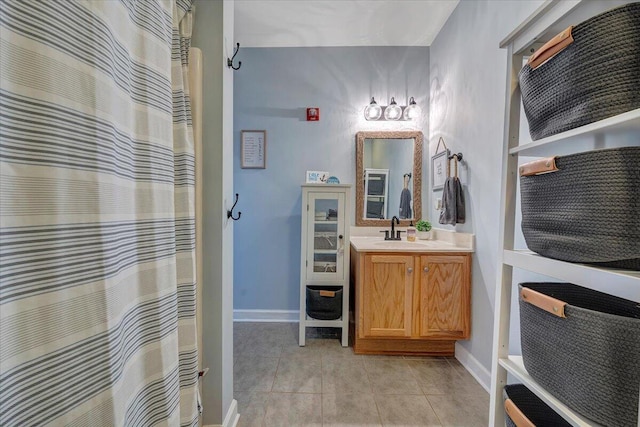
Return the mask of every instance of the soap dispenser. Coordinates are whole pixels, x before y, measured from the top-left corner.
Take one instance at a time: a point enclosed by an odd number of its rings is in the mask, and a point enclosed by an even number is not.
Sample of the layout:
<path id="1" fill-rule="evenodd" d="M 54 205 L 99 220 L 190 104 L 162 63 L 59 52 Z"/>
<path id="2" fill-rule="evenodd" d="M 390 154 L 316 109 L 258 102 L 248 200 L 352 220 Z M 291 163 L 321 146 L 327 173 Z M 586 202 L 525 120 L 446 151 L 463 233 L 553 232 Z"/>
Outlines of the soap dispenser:
<path id="1" fill-rule="evenodd" d="M 416 229 L 413 224 L 412 220 L 410 220 L 410 224 L 407 228 L 406 234 L 407 238 L 407 241 L 411 241 L 412 242 L 416 240 Z"/>

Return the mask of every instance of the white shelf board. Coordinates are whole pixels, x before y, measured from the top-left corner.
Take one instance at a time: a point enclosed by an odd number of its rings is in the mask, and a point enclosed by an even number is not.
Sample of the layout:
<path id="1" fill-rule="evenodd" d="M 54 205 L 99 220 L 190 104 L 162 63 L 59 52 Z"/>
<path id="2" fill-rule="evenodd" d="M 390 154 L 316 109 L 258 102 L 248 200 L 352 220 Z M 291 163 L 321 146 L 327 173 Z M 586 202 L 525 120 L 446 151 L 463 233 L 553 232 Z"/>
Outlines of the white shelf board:
<path id="1" fill-rule="evenodd" d="M 314 254 L 337 254 L 337 249 L 314 249 Z"/>
<path id="2" fill-rule="evenodd" d="M 306 315 L 307 319 L 303 322 L 305 327 L 342 327 L 344 326 L 342 318 L 335 320 L 325 320 L 313 319 Z"/>
<path id="3" fill-rule="evenodd" d="M 541 256 L 528 250 L 504 250 L 503 255 L 503 262 L 511 266 L 553 277 L 580 285 L 592 288 L 598 288 L 604 283 L 608 283 L 614 280 L 619 287 L 628 287 L 637 290 L 640 299 L 640 272 L 625 270 L 600 268 L 576 263 L 571 263 L 544 257 Z"/>
<path id="4" fill-rule="evenodd" d="M 567 131 L 538 140 L 520 145 L 509 150 L 509 154 L 531 155 L 535 155 L 555 143 L 560 143 L 566 145 L 577 139 L 589 136 L 598 137 L 637 130 L 640 134 L 640 108 L 624 113 Z M 635 143 L 640 144 L 640 136 Z"/>
<path id="5" fill-rule="evenodd" d="M 508 356 L 508 358 L 503 358 L 499 359 L 499 364 L 526 386 L 530 390 L 572 425 L 578 427 L 596 427 L 600 425 L 577 414 L 559 400 L 549 393 L 528 374 L 524 366 L 522 356 Z"/>
<path id="6" fill-rule="evenodd" d="M 336 287 L 336 288 L 340 287 L 345 288 L 343 287 L 349 286 L 344 284 L 344 281 L 318 280 L 310 280 L 306 282 L 306 286 L 323 286 Z"/>
<path id="7" fill-rule="evenodd" d="M 527 52 L 532 43 L 538 42 L 543 43 L 549 40 L 564 30 L 570 25 L 576 25 L 591 17 L 613 8 L 631 2 L 627 0 L 603 0 L 599 1 L 587 0 L 547 0 L 530 16 L 504 39 L 500 44 L 501 49 L 512 43 L 515 53 Z"/>

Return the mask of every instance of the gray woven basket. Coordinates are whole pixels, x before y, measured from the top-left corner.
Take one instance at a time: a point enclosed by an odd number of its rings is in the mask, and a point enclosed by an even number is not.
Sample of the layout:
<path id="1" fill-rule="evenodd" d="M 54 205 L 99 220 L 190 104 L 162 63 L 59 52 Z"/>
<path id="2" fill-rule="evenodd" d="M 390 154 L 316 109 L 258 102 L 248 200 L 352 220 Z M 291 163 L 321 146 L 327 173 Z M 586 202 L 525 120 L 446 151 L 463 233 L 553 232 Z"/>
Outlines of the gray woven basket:
<path id="1" fill-rule="evenodd" d="M 568 303 L 564 308 L 565 318 L 559 317 L 520 299 L 520 321 L 522 354 L 526 371 L 548 391 L 578 413 L 604 425 L 620 427 L 627 426 L 636 426 L 638 418 L 638 398 L 640 379 L 640 304 L 568 283 L 521 283 L 520 289 L 527 288 Z"/>
<path id="2" fill-rule="evenodd" d="M 632 3 L 604 12 L 573 27 L 574 42 L 555 56 L 535 69 L 526 64 L 519 73 L 519 79 L 525 113 L 529 123 L 531 137 L 535 140 L 629 111 L 640 107 L 640 3 Z"/>
<path id="3" fill-rule="evenodd" d="M 334 320 L 339 319 L 342 315 L 342 300 L 343 292 L 342 288 L 321 286 L 306 286 L 306 311 L 307 315 L 315 319 L 324 320 Z M 320 291 L 330 291 L 335 292 L 334 296 L 322 296 Z"/>
<path id="4" fill-rule="evenodd" d="M 522 218 L 522 230 L 529 249 L 546 257 L 572 262 L 588 263 L 603 266 L 640 270 L 640 147 L 627 147 L 615 149 L 607 149 L 556 157 L 556 164 L 559 170 L 552 173 L 520 177 Z"/>
<path id="5" fill-rule="evenodd" d="M 505 399 L 510 399 L 515 405 L 534 425 L 539 426 L 568 427 L 571 425 L 554 411 L 532 392 L 522 384 L 513 384 L 504 386 L 503 395 Z M 517 427 L 513 420 L 507 414 L 505 418 L 507 427 Z"/>

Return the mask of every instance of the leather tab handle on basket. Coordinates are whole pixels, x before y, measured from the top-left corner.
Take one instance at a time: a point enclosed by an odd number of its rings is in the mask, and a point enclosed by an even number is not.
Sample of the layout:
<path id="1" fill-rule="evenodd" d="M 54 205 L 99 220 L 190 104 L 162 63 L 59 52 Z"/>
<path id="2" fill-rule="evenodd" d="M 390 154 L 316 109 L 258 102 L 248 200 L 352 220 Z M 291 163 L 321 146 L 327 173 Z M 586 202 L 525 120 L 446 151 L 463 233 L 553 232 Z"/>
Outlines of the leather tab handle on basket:
<path id="1" fill-rule="evenodd" d="M 519 172 L 520 176 L 526 176 L 537 175 L 554 172 L 559 170 L 556 165 L 555 157 L 541 159 L 524 164 L 519 167 Z"/>
<path id="2" fill-rule="evenodd" d="M 573 26 L 570 26 L 562 32 L 546 43 L 531 56 L 527 62 L 531 69 L 535 69 L 543 63 L 557 54 L 573 43 L 574 40 L 572 36 L 572 32 Z"/>
<path id="3" fill-rule="evenodd" d="M 528 288 L 523 287 L 520 292 L 521 299 L 558 317 L 565 318 L 565 307 L 566 303 L 564 302 Z"/>
<path id="4" fill-rule="evenodd" d="M 325 297 L 335 297 L 335 291 L 320 290 L 319 295 Z"/>
<path id="5" fill-rule="evenodd" d="M 522 412 L 513 402 L 510 398 L 505 401 L 505 410 L 508 415 L 517 427 L 536 427 Z"/>

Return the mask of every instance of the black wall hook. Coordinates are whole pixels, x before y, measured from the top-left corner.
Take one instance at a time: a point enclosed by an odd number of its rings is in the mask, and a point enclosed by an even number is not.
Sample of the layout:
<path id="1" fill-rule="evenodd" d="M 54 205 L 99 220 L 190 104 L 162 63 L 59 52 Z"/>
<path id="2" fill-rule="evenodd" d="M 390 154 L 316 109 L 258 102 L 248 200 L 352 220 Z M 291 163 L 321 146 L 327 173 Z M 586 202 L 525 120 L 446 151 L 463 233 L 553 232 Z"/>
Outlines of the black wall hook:
<path id="1" fill-rule="evenodd" d="M 227 66 L 235 70 L 239 70 L 241 66 L 241 61 L 238 62 L 238 66 L 236 68 L 233 64 L 233 61 L 239 51 L 240 45 L 240 43 L 237 43 L 236 48 L 232 57 L 227 59 Z"/>
<path id="2" fill-rule="evenodd" d="M 239 195 L 237 192 L 235 195 L 235 201 L 231 209 L 229 210 L 227 210 L 227 218 L 230 218 L 235 221 L 239 220 L 241 216 L 241 212 L 238 212 L 238 213 L 237 217 L 234 217 L 233 214 L 233 210 L 237 204 L 238 203 Z"/>

